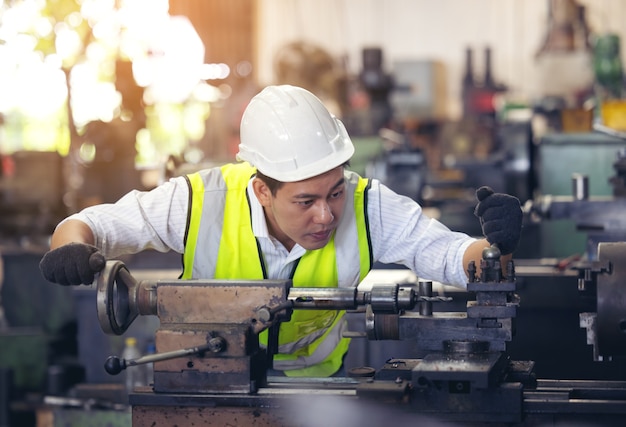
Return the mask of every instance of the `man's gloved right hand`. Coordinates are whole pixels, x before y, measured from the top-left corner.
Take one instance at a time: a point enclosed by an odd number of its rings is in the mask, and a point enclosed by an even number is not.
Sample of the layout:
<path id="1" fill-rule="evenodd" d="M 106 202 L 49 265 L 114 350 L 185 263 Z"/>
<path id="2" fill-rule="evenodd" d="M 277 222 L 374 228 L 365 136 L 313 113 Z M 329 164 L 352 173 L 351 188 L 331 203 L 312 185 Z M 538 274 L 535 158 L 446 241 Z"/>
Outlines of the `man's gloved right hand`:
<path id="1" fill-rule="evenodd" d="M 94 246 L 82 243 L 69 243 L 48 252 L 44 255 L 39 265 L 41 271 L 45 279 L 51 282 L 67 286 L 70 285 L 91 284 L 94 280 L 95 274 L 104 268 L 106 261 L 101 252 Z"/>
<path id="2" fill-rule="evenodd" d="M 502 255 L 510 254 L 515 250 L 519 243 L 521 235 L 523 217 L 523 213 L 520 204 L 519 199 L 511 195 L 500 193 L 495 193 L 490 187 L 482 186 L 476 192 L 476 196 L 479 202 L 476 207 L 474 213 L 480 220 L 484 236 L 485 236 L 490 244 L 497 243 Z"/>

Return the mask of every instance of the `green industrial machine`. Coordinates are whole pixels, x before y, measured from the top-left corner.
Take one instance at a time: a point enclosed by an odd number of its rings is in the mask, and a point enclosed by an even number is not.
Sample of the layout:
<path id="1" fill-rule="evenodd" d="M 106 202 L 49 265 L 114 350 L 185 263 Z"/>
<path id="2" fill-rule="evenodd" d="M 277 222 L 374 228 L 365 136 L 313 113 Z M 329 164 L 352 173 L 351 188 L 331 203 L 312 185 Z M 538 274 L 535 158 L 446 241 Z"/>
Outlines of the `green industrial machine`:
<path id="1" fill-rule="evenodd" d="M 618 152 L 626 146 L 626 140 L 596 132 L 590 133 L 561 133 L 547 134 L 539 141 L 536 165 L 539 192 L 541 196 L 571 196 L 573 192 L 573 175 L 578 174 L 588 177 L 588 192 L 590 196 L 611 196 L 614 191 L 609 180 L 616 174 L 613 165 L 616 161 Z M 566 257 L 585 252 L 587 234 L 585 230 L 578 230 L 574 220 L 562 219 L 542 221 L 539 225 L 540 229 L 540 257 Z"/>

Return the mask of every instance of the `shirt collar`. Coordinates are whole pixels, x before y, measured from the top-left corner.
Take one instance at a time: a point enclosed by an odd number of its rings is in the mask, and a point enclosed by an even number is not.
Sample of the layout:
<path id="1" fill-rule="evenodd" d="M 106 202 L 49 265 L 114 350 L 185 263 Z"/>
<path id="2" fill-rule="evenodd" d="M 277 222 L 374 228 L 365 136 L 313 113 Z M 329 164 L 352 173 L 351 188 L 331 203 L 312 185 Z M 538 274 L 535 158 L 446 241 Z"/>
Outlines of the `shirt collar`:
<path id="1" fill-rule="evenodd" d="M 254 178 L 251 178 L 249 182 L 247 187 L 248 197 L 250 205 L 251 213 L 252 226 L 253 234 L 258 238 L 270 238 L 266 220 L 263 208 L 256 196 L 253 189 L 252 182 Z"/>
<path id="2" fill-rule="evenodd" d="M 268 229 L 263 207 L 262 206 L 256 196 L 253 189 L 252 183 L 253 177 L 248 184 L 247 189 L 251 212 L 252 230 L 255 237 L 268 239 L 272 241 L 274 245 L 282 245 L 276 238 L 270 235 Z M 297 257 L 295 258 L 302 256 L 306 250 L 296 243 L 290 252 L 290 256 Z"/>

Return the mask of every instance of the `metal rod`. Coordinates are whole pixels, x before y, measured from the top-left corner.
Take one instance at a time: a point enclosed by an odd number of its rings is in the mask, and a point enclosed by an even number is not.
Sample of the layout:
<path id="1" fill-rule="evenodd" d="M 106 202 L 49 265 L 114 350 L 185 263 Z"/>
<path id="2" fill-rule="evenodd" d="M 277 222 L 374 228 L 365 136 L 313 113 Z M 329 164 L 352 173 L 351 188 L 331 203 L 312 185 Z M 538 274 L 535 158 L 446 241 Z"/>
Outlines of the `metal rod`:
<path id="1" fill-rule="evenodd" d="M 419 281 L 419 296 L 429 297 L 433 296 L 432 295 L 432 281 Z M 419 307 L 419 311 L 420 315 L 427 316 L 432 316 L 432 302 L 425 300 L 427 301 L 421 301 Z"/>
<path id="2" fill-rule="evenodd" d="M 122 359 L 116 356 L 110 356 L 105 363 L 105 368 L 106 372 L 112 375 L 117 375 L 123 370 L 130 366 L 134 366 L 148 363 L 161 361 L 200 353 L 213 350 L 215 344 L 211 343 L 208 343 L 203 345 L 195 347 L 147 355 L 134 359 Z"/>

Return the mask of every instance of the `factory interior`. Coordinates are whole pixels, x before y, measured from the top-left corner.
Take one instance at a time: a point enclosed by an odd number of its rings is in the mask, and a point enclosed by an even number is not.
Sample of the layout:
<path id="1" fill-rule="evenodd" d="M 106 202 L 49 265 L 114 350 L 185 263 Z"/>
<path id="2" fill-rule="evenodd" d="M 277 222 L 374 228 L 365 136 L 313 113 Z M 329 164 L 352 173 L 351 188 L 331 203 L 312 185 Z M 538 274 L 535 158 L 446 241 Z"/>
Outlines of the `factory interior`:
<path id="1" fill-rule="evenodd" d="M 0 3 L 0 427 L 235 426 L 377 426 L 395 424 L 434 426 L 623 426 L 626 415 L 626 40 L 626 0 L 5 0 Z M 194 287 L 181 284 L 181 255 L 148 250 L 109 261 L 91 285 L 62 286 L 46 281 L 38 268 L 57 223 L 86 207 L 116 201 L 131 190 L 150 190 L 172 178 L 236 160 L 241 116 L 249 100 L 267 85 L 297 85 L 314 93 L 345 126 L 356 149 L 349 168 L 419 202 L 425 212 L 453 230 L 481 237 L 481 225 L 475 215 L 476 189 L 484 185 L 519 198 L 523 212 L 522 238 L 506 269 L 487 253 L 482 274 L 460 289 L 419 277 L 402 265 L 377 264 L 355 290 L 302 297 L 290 285 L 199 282 Z M 273 348 L 259 349 L 259 328 L 276 331 L 288 301 L 292 309 L 346 310 L 351 341 L 343 377 L 318 378 L 273 377 L 270 372 Z M 219 313 L 202 311 L 202 302 L 217 297 L 217 291 L 230 294 Z M 178 349 L 154 338 L 178 332 Z M 143 382 L 128 389 L 131 372 Z M 256 295 L 240 302 L 239 291 Z M 267 313 L 263 326 L 249 326 Z"/>

